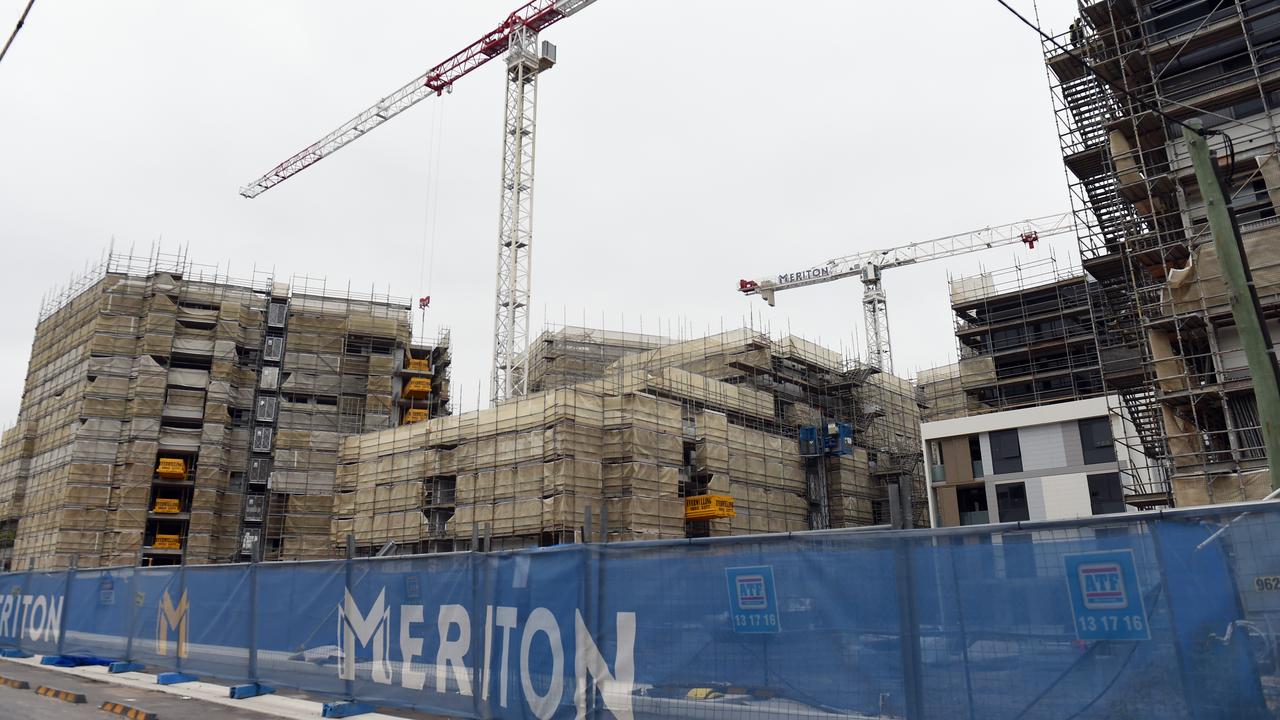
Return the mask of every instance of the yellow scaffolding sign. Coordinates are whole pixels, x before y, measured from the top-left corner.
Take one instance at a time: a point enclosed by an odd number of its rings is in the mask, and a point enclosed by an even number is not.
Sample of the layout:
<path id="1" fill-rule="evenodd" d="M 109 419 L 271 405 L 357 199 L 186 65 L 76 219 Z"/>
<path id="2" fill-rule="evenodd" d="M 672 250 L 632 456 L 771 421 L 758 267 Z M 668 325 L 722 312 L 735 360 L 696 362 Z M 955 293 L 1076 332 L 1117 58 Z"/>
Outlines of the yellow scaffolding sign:
<path id="1" fill-rule="evenodd" d="M 181 550 L 181 537 L 178 535 L 167 535 L 157 534 L 152 545 L 153 549 Z"/>
<path id="2" fill-rule="evenodd" d="M 702 520 L 731 518 L 735 517 L 734 500 L 731 496 L 719 495 L 702 495 L 702 496 L 685 497 L 685 519 L 690 520 Z"/>
<path id="3" fill-rule="evenodd" d="M 183 459 L 175 458 L 160 458 L 158 464 L 156 471 L 157 475 L 163 479 L 180 480 L 185 479 L 186 475 L 186 464 Z"/>

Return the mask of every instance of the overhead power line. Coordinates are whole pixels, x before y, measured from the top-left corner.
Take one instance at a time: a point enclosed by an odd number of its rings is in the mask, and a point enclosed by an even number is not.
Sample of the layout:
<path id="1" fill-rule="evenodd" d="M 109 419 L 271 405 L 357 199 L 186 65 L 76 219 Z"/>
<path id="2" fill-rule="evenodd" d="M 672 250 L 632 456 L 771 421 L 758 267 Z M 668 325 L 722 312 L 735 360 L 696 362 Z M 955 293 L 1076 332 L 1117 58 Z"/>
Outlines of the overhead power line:
<path id="1" fill-rule="evenodd" d="M 29 0 L 14 29 L 2 49 L 0 49 L 0 62 L 4 58 L 13 42 L 18 32 L 22 28 L 31 9 L 34 4 L 35 0 Z"/>
<path id="2" fill-rule="evenodd" d="M 1046 33 L 1039 27 L 1011 6 L 1004 0 L 995 0 L 1026 25 L 1059 50 L 1077 62 L 1084 70 L 1116 91 L 1167 121 L 1188 129 L 1202 136 L 1217 133 L 1199 128 L 1193 127 L 1185 122 L 1167 114 L 1142 98 L 1135 95 L 1123 87 L 1100 74 L 1086 61 L 1078 55 L 1062 45 L 1054 38 Z"/>

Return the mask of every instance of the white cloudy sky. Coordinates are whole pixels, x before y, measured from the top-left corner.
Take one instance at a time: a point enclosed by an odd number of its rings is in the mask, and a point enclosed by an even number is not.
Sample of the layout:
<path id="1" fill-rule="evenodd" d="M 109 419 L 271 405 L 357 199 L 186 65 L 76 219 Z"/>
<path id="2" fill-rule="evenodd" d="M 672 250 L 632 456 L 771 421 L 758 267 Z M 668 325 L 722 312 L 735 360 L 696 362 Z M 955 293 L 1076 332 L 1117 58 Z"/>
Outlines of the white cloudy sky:
<path id="1" fill-rule="evenodd" d="M 783 294 L 776 309 L 734 292 L 738 279 L 796 269 L 860 249 L 890 246 L 1067 209 L 1067 197 L 1039 41 L 993 0 L 876 3 L 829 0 L 603 0 L 542 35 L 559 46 L 559 64 L 541 83 L 534 269 L 534 326 L 546 320 L 689 335 L 754 322 L 848 349 L 862 336 L 859 282 L 833 283 Z M 0 282 L 4 299 L 0 331 L 0 418 L 6 425 L 16 414 L 40 297 L 114 243 L 146 253 L 158 238 L 168 250 L 183 244 L 196 261 L 328 277 L 330 284 L 434 297 L 427 325 L 453 328 L 456 393 L 468 410 L 487 392 L 503 103 L 503 72 L 496 62 L 459 82 L 453 95 L 426 101 L 331 158 L 254 201 L 239 198 L 238 188 L 494 26 L 515 6 L 517 0 L 248 1 L 40 0 L 0 69 Z M 947 275 L 1009 265 L 1016 253 L 1008 249 L 887 273 L 886 280 L 899 374 L 949 361 L 955 353 L 946 293 Z M 1070 23 L 1073 0 L 1040 0 L 1044 24 L 1061 32 Z M 0 0 L 0 29 L 7 35 L 25 0 Z M 435 268 L 421 272 L 423 249 L 432 246 Z M 1075 255 L 1068 240 L 1055 253 L 1063 262 Z M 1032 0 L 1014 3 L 1030 14 Z"/>

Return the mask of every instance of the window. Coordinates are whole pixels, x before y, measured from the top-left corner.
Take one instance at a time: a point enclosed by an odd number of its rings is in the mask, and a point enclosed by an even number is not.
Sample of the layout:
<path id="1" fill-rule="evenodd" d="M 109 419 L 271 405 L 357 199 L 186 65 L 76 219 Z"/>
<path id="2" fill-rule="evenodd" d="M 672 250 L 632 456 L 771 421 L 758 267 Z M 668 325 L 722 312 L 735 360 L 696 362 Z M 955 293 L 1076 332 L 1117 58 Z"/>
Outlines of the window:
<path id="1" fill-rule="evenodd" d="M 439 476 L 434 481 L 430 498 L 430 505 L 445 506 L 454 505 L 456 501 L 456 476 Z"/>
<path id="2" fill-rule="evenodd" d="M 978 435 L 972 435 L 968 438 L 969 452 L 972 468 L 972 474 L 975 479 L 983 477 L 983 468 L 980 438 Z"/>
<path id="3" fill-rule="evenodd" d="M 1112 462 L 1116 461 L 1114 445 L 1109 418 L 1105 417 L 1080 419 L 1078 423 L 1083 453 L 1083 460 L 1086 465 Z"/>
<path id="4" fill-rule="evenodd" d="M 1091 510 L 1094 515 L 1121 513 L 1126 511 L 1123 495 L 1123 488 L 1118 473 L 1105 473 L 1103 474 L 1089 475 L 1087 479 L 1091 505 Z"/>
<path id="5" fill-rule="evenodd" d="M 993 472 L 998 475 L 1000 474 L 1022 472 L 1022 467 L 1018 431 L 1014 430 L 992 431 L 989 435 L 992 457 Z"/>
<path id="6" fill-rule="evenodd" d="M 931 477 L 931 482 L 936 484 L 946 482 L 944 462 L 941 442 L 937 440 L 929 440 L 929 452 L 931 463 L 930 469 Z"/>
<path id="7" fill-rule="evenodd" d="M 1030 519 L 1028 502 L 1024 483 L 1009 483 L 996 486 L 996 490 L 998 510 L 998 518 L 1000 522 L 1026 521 Z"/>
<path id="8" fill-rule="evenodd" d="M 965 525 L 985 524 L 989 522 L 987 498 L 985 483 L 957 487 L 956 493 L 960 524 Z"/>
<path id="9" fill-rule="evenodd" d="M 992 333 L 992 344 L 994 349 L 999 350 L 1026 344 L 1026 336 L 1021 327 L 1010 328 L 997 330 Z"/>

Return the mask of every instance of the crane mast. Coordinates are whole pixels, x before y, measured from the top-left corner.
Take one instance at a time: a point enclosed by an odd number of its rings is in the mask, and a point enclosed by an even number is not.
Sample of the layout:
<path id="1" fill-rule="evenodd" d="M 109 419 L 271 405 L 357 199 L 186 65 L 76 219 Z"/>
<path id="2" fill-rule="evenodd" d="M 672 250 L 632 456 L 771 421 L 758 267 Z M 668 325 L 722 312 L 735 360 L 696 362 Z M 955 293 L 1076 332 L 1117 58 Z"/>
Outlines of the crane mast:
<path id="1" fill-rule="evenodd" d="M 893 372 L 893 364 L 887 310 L 887 298 L 881 283 L 882 270 L 952 257 L 1017 243 L 1033 248 L 1037 242 L 1059 235 L 1076 232 L 1073 214 L 1065 213 L 1034 218 L 1004 225 L 993 226 L 896 247 L 864 251 L 832 259 L 811 267 L 751 280 L 740 280 L 738 290 L 747 295 L 760 295 L 773 307 L 776 292 L 857 276 L 862 280 L 864 291 L 862 302 L 866 334 L 866 354 L 870 364 L 889 372 Z"/>
<path id="2" fill-rule="evenodd" d="M 494 323 L 494 339 L 490 397 L 495 402 L 527 394 L 527 351 L 530 299 L 534 174 L 538 76 L 554 64 L 554 46 L 547 42 L 539 49 L 537 33 L 522 27 L 513 32 L 507 62 L 507 82 Z"/>
<path id="3" fill-rule="evenodd" d="M 527 362 L 528 314 L 531 286 L 532 215 L 537 85 L 538 75 L 555 64 L 555 47 L 549 43 L 538 44 L 539 31 L 590 6 L 597 0 L 530 0 L 509 15 L 502 24 L 374 104 L 332 132 L 282 162 L 239 190 L 242 196 L 252 199 L 289 179 L 421 101 L 451 90 L 456 81 L 506 52 L 507 77 L 496 288 L 491 398 L 496 402 L 527 392 Z"/>

